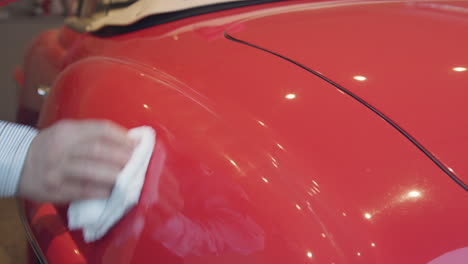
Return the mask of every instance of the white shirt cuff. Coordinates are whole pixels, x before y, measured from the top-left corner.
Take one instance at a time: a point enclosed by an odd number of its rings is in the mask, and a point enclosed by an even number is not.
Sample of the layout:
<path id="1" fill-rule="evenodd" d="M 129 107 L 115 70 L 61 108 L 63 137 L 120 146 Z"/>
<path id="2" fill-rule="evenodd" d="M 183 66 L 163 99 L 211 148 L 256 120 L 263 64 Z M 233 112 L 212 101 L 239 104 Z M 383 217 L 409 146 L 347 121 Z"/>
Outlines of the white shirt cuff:
<path id="1" fill-rule="evenodd" d="M 28 153 L 29 147 L 32 141 L 37 134 L 37 130 L 31 127 L 10 123 L 0 121 L 0 197 L 9 197 L 14 196 L 17 192 L 19 182 L 24 164 Z"/>

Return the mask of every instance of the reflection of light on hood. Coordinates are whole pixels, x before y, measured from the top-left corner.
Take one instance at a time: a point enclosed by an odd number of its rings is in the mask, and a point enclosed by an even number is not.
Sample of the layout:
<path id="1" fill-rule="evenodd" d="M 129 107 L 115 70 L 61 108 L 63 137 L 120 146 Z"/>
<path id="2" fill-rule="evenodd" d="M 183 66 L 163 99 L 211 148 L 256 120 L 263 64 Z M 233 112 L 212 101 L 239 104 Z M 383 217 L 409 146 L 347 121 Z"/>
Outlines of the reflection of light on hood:
<path id="1" fill-rule="evenodd" d="M 455 67 L 454 66 L 453 71 L 460 72 L 462 72 L 467 70 L 467 68 L 463 67 Z"/>
<path id="2" fill-rule="evenodd" d="M 405 193 L 404 193 L 395 200 L 394 203 L 401 203 L 408 202 L 409 200 L 413 201 L 423 196 L 423 192 L 417 189 L 410 189 Z"/>
<path id="3" fill-rule="evenodd" d="M 301 210 L 301 209 L 300 205 L 296 204 L 296 208 L 299 210 Z"/>
<path id="4" fill-rule="evenodd" d="M 292 93 L 288 94 L 284 97 L 287 99 L 291 100 L 296 98 L 296 95 Z"/>
<path id="5" fill-rule="evenodd" d="M 312 252 L 308 251 L 310 252 L 307 252 L 307 256 L 308 258 L 312 258 L 313 256 Z"/>
<path id="6" fill-rule="evenodd" d="M 468 14 L 468 8 L 461 7 L 453 5 L 448 4 L 428 3 L 416 3 L 416 6 L 440 10 L 447 12 L 457 13 L 462 14 Z M 413 1 L 406 1 L 409 3 L 414 4 Z"/>
<path id="7" fill-rule="evenodd" d="M 319 188 L 318 188 L 314 186 L 314 187 L 311 188 L 311 191 L 312 189 L 315 194 L 320 193 L 320 192 Z"/>
<path id="8" fill-rule="evenodd" d="M 269 155 L 271 160 L 274 162 L 278 162 L 277 161 L 273 156 Z"/>
<path id="9" fill-rule="evenodd" d="M 401 206 L 402 203 L 413 203 L 418 201 L 423 197 L 424 193 L 421 189 L 410 188 L 405 191 L 394 196 L 387 202 L 382 204 L 384 205 L 380 208 L 371 208 L 373 209 L 367 208 L 370 210 L 367 212 L 363 212 L 363 217 L 368 220 L 370 221 L 378 215 L 388 210 L 393 210 L 393 208 Z"/>
<path id="10" fill-rule="evenodd" d="M 352 78 L 359 81 L 363 81 L 367 80 L 367 78 L 363 76 L 355 76 Z"/>
<path id="11" fill-rule="evenodd" d="M 377 245 L 375 243 L 371 243 L 371 247 L 375 247 Z"/>
<path id="12" fill-rule="evenodd" d="M 308 190 L 309 195 L 311 192 L 313 196 L 314 195 L 317 194 L 315 190 L 312 188 L 310 188 L 310 193 Z"/>
<path id="13" fill-rule="evenodd" d="M 407 196 L 412 198 L 416 198 L 421 196 L 421 192 L 420 192 L 416 190 L 412 190 L 414 191 L 410 191 L 407 195 Z"/>
<path id="14" fill-rule="evenodd" d="M 233 160 L 229 158 L 228 159 L 229 161 L 236 169 L 240 171 L 240 169 L 236 162 Z"/>
<path id="15" fill-rule="evenodd" d="M 262 180 L 266 183 L 270 182 L 264 177 L 262 177 Z"/>

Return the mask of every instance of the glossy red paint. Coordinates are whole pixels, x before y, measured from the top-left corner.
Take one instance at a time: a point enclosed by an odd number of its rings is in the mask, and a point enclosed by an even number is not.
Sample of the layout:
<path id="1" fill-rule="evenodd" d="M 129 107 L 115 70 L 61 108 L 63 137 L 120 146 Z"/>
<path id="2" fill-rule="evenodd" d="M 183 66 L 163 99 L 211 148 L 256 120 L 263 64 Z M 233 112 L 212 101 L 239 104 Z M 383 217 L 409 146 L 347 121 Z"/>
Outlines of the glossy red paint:
<path id="1" fill-rule="evenodd" d="M 468 220 L 468 195 L 411 143 L 393 128 L 361 104 L 323 80 L 282 59 L 227 39 L 222 35 L 226 29 L 235 25 L 238 34 L 243 36 L 255 21 L 238 22 L 252 16 L 269 16 L 282 10 L 309 7 L 328 12 L 334 3 L 307 4 L 297 1 L 298 6 L 288 6 L 289 2 L 244 8 L 204 15 L 109 38 L 85 35 L 67 56 L 67 65 L 57 78 L 41 114 L 40 126 L 45 127 L 62 118 L 104 118 L 113 120 L 127 127 L 150 125 L 157 130 L 158 140 L 148 171 L 140 202 L 102 239 L 92 244 L 85 244 L 80 233 L 66 230 L 66 208 L 54 207 L 55 212 L 48 221 L 35 221 L 32 213 L 45 204 L 26 206 L 31 227 L 50 263 L 63 263 L 66 256 L 57 257 L 54 248 L 60 229 L 67 252 L 77 250 L 86 263 L 400 263 L 452 263 L 468 246 L 466 227 Z M 355 10 L 364 10 L 369 6 L 355 4 Z M 329 57 L 339 65 L 337 58 Z M 53 221 L 55 227 L 47 229 Z"/>
<path id="2" fill-rule="evenodd" d="M 468 7 L 468 1 L 421 2 L 411 1 L 385 3 L 371 2 L 364 4 L 355 2 L 330 4 L 330 8 L 316 8 L 312 6 L 285 12 L 281 10 L 270 15 L 242 22 L 244 30 L 228 33 L 237 38 L 259 46 L 287 57 L 318 72 L 356 94 L 379 109 L 415 137 L 466 184 L 468 183 L 468 163 L 464 160 L 468 153 L 468 140 L 464 140 L 468 134 L 467 106 L 468 64 L 468 35 L 459 33 L 468 31 L 468 22 L 466 14 Z M 278 25 L 270 28 L 271 24 Z"/>
<path id="3" fill-rule="evenodd" d="M 57 208 L 50 204 L 40 204 L 33 202 L 24 202 L 23 205 L 26 217 L 34 228 L 35 243 L 39 245 L 47 245 L 47 247 L 42 247 L 38 249 L 40 254 L 47 257 L 48 263 L 65 263 L 82 264 L 86 262 L 80 252 L 72 238 L 68 232 L 60 216 L 58 215 Z M 31 229 L 26 231 L 31 234 Z"/>

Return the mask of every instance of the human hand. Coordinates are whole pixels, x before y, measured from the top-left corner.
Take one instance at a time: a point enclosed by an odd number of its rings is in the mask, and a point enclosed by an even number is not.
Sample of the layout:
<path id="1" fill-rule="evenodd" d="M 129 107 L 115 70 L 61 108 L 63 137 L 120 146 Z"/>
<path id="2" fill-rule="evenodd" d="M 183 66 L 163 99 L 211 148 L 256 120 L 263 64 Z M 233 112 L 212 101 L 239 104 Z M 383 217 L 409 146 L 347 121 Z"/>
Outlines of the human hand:
<path id="1" fill-rule="evenodd" d="M 109 196 L 118 175 L 130 158 L 136 144 L 126 136 L 127 130 L 109 121 L 97 120 L 84 120 L 80 121 L 64 120 L 40 132 L 33 140 L 29 149 L 23 169 L 18 190 L 18 196 L 39 201 L 62 203 L 80 199 L 105 198 Z"/>

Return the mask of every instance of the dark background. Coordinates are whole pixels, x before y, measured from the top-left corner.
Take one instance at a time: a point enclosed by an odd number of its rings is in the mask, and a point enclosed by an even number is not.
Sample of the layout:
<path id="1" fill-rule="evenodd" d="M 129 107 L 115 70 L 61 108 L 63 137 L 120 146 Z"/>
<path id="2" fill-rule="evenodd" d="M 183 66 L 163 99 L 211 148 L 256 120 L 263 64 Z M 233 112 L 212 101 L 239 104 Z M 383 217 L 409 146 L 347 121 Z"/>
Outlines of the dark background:
<path id="1" fill-rule="evenodd" d="M 0 19 L 0 120 L 15 121 L 15 115 L 17 88 L 13 79 L 12 74 L 17 65 L 21 64 L 24 52 L 33 38 L 37 33 L 49 28 L 56 27 L 62 23 L 63 18 L 59 16 L 31 16 L 32 1 L 23 0 L 6 6 L 9 14 L 8 18 Z M 0 199 L 0 264 L 5 264 L 16 263 L 21 264 L 26 263 L 26 240 L 22 225 L 19 220 L 18 215 L 18 211 L 15 199 Z"/>

